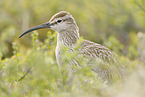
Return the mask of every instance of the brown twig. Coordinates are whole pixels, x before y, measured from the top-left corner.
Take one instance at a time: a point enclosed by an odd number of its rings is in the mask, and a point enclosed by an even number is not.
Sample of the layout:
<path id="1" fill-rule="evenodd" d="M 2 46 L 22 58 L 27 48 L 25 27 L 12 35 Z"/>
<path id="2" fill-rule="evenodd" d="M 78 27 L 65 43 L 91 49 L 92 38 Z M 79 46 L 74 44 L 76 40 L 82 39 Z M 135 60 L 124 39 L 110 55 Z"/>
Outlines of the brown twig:
<path id="1" fill-rule="evenodd" d="M 17 80 L 19 81 L 23 80 L 27 74 L 31 71 L 31 66 L 24 75 L 19 79 Z"/>

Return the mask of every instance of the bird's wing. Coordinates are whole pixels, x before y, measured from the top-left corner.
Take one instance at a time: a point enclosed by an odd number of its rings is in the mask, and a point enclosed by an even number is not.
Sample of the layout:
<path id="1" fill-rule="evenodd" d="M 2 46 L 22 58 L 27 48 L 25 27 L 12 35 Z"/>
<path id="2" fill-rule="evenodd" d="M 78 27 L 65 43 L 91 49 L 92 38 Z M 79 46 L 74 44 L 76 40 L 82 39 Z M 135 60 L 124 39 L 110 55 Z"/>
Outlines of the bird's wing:
<path id="1" fill-rule="evenodd" d="M 98 73 L 99 73 L 100 76 L 104 78 L 102 79 L 107 79 L 105 78 L 109 79 L 113 77 L 118 76 L 119 78 L 122 77 L 122 73 L 123 73 L 121 69 L 125 68 L 121 66 L 123 65 L 118 64 L 117 61 L 116 55 L 114 53 L 104 46 L 101 45 L 87 40 L 83 40 L 82 45 L 81 53 L 84 57 L 88 57 L 89 59 L 93 60 L 97 59 L 96 60 L 97 63 L 93 63 L 94 67 L 93 65 L 93 70 L 94 70 Z"/>
<path id="2" fill-rule="evenodd" d="M 115 56 L 115 54 L 107 48 L 106 47 L 101 45 L 87 40 L 83 40 L 82 45 L 81 54 L 86 57 L 95 58 L 99 58 L 107 62 L 115 62 L 114 58 Z"/>

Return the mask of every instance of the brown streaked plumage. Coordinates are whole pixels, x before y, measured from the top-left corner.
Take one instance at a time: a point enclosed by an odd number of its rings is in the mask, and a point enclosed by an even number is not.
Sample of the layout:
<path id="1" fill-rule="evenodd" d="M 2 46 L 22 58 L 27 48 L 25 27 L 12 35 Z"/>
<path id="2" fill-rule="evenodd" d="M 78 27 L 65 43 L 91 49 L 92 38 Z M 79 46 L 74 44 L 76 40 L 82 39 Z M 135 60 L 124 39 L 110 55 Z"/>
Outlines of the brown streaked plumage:
<path id="1" fill-rule="evenodd" d="M 101 45 L 84 39 L 81 43 L 81 47 L 78 49 L 74 49 L 78 42 L 80 38 L 79 33 L 79 29 L 73 17 L 68 12 L 62 11 L 53 16 L 48 23 L 43 24 L 32 28 L 26 31 L 19 36 L 20 37 L 21 37 L 27 33 L 28 33 L 34 30 L 45 28 L 49 28 L 58 32 L 57 37 L 57 44 L 55 52 L 56 52 L 56 56 L 57 62 L 61 70 L 66 61 L 64 61 L 63 56 L 64 51 L 62 50 L 66 47 L 70 48 L 68 52 L 71 53 L 79 52 L 79 55 L 72 59 L 68 61 L 68 66 L 70 73 L 74 72 L 77 70 L 73 70 L 72 66 L 75 65 L 79 67 L 82 67 L 82 64 L 79 63 L 79 56 L 83 56 L 83 59 L 81 60 L 89 60 L 87 64 L 92 66 L 92 69 L 98 73 L 98 75 L 104 79 L 109 79 L 109 80 L 115 76 L 118 76 L 118 78 L 122 77 L 123 73 L 124 75 L 125 70 L 124 66 L 117 63 L 117 60 L 114 53 L 107 48 Z M 70 80 L 71 78 L 72 77 L 67 78 Z M 118 65 L 115 65 L 116 64 Z"/>

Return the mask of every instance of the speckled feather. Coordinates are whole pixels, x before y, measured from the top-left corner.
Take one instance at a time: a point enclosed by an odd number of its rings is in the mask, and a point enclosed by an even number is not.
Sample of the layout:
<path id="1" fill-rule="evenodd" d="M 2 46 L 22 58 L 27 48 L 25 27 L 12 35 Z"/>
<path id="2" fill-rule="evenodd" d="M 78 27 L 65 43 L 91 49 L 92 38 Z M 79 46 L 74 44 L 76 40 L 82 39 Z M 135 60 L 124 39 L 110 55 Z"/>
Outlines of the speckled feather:
<path id="1" fill-rule="evenodd" d="M 93 63 L 92 61 L 91 64 L 88 65 L 95 65 L 93 69 L 95 71 L 100 75 L 98 76 L 101 76 L 104 80 L 108 79 L 109 80 L 115 77 L 121 79 L 119 78 L 123 78 L 123 74 L 124 75 L 126 71 L 124 66 L 123 64 L 119 64 L 117 58 L 116 54 L 115 53 L 111 51 L 107 48 L 106 47 L 101 45 L 87 40 L 83 40 L 82 45 L 82 49 L 80 51 L 81 54 L 85 57 L 89 58 L 91 62 L 93 59 Z M 94 61 L 98 61 L 101 60 L 100 62 L 96 62 Z"/>

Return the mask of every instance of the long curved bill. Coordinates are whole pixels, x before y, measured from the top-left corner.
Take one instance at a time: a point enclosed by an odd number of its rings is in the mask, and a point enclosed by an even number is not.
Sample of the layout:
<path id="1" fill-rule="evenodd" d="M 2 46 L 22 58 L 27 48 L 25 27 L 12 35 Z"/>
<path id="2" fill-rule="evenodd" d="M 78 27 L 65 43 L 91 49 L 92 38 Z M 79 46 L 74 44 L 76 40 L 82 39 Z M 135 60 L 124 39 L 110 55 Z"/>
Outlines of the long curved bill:
<path id="1" fill-rule="evenodd" d="M 31 28 L 22 33 L 19 37 L 20 38 L 24 35 L 35 30 L 46 28 L 50 28 L 50 26 L 51 26 L 49 22 L 47 23 L 45 23 Z"/>

